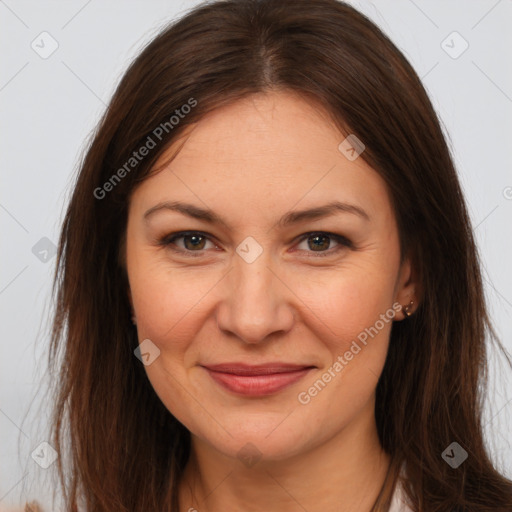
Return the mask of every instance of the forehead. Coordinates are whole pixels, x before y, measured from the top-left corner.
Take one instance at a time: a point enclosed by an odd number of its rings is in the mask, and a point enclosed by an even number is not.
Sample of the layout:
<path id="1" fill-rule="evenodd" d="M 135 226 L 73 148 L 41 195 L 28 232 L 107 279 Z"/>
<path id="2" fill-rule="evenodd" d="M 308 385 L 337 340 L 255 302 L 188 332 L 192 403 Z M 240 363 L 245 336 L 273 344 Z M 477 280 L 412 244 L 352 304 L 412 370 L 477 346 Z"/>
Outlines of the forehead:
<path id="1" fill-rule="evenodd" d="M 297 205 L 298 210 L 336 200 L 356 203 L 370 214 L 390 215 L 390 205 L 386 187 L 381 177 L 361 158 L 351 161 L 338 149 L 345 136 L 334 125 L 325 111 L 316 104 L 287 91 L 253 95 L 225 107 L 219 108 L 203 118 L 187 132 L 184 144 L 171 162 L 141 185 L 134 195 L 135 203 L 150 207 L 159 202 L 177 200 L 187 200 L 223 213 L 237 219 L 254 211 L 262 213 L 280 210 L 287 211 Z M 172 146 L 162 155 L 156 167 L 166 161 L 176 148 Z"/>
<path id="2" fill-rule="evenodd" d="M 270 92 L 256 94 L 214 111 L 202 119 L 194 128 L 187 140 L 180 158 L 185 159 L 201 156 L 208 157 L 215 163 L 233 165 L 243 171 L 244 164 L 250 165 L 259 164 L 260 170 L 275 175 L 292 171 L 300 159 L 305 164 L 301 167 L 307 168 L 307 163 L 317 161 L 322 152 L 328 159 L 341 141 L 341 135 L 333 125 L 327 114 L 318 104 L 308 102 L 293 92 Z"/>

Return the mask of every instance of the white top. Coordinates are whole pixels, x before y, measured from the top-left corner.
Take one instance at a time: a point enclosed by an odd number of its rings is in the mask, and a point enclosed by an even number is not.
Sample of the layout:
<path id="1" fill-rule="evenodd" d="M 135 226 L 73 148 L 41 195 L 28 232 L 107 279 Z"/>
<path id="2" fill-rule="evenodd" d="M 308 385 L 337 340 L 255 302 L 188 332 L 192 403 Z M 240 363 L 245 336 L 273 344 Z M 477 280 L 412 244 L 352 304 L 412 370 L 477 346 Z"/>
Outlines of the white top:
<path id="1" fill-rule="evenodd" d="M 389 512 L 412 512 L 412 510 L 407 504 L 405 498 L 405 493 L 403 489 L 401 480 L 399 479 L 395 488 L 395 492 L 394 492 L 389 510 Z"/>

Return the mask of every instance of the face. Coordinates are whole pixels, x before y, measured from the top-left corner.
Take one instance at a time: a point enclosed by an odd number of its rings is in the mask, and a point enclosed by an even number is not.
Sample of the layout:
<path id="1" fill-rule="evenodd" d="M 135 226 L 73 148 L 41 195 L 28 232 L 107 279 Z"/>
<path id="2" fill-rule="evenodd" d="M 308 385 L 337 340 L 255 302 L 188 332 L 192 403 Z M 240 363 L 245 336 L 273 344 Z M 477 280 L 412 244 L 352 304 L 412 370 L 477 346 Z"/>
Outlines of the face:
<path id="1" fill-rule="evenodd" d="M 199 439 L 226 455 L 235 457 L 246 443 L 252 443 L 267 460 L 279 460 L 304 452 L 341 432 L 373 407 L 375 388 L 385 361 L 392 322 L 402 318 L 396 306 L 411 301 L 410 264 L 401 265 L 397 226 L 384 182 L 362 159 L 338 148 L 345 138 L 319 109 L 288 92 L 255 95 L 212 113 L 194 126 L 180 152 L 165 168 L 142 183 L 133 194 L 129 210 L 126 257 L 131 299 L 146 362 L 147 376 L 165 407 Z M 337 201 L 338 207 L 323 211 L 315 211 Z M 170 157 L 172 146 L 157 165 Z M 311 214 L 295 215 L 309 209 Z"/>

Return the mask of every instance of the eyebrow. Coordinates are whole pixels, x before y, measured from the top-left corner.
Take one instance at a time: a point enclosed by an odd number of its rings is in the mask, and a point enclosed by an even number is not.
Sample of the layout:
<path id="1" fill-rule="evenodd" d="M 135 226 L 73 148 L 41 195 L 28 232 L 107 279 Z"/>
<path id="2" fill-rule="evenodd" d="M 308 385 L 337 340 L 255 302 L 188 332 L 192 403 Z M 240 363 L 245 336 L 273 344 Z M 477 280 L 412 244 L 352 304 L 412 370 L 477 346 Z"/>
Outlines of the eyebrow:
<path id="1" fill-rule="evenodd" d="M 333 201 L 325 205 L 297 211 L 291 211 L 282 216 L 277 225 L 280 227 L 285 227 L 308 220 L 314 220 L 322 218 L 342 212 L 355 215 L 367 221 L 371 220 L 369 215 L 360 207 L 347 203 L 337 201 Z M 201 220 L 211 224 L 218 224 L 230 229 L 229 225 L 217 214 L 211 210 L 202 208 L 191 204 L 178 201 L 169 202 L 165 201 L 152 207 L 145 212 L 143 218 L 147 221 L 150 216 L 160 211 L 174 211 L 195 219 Z"/>

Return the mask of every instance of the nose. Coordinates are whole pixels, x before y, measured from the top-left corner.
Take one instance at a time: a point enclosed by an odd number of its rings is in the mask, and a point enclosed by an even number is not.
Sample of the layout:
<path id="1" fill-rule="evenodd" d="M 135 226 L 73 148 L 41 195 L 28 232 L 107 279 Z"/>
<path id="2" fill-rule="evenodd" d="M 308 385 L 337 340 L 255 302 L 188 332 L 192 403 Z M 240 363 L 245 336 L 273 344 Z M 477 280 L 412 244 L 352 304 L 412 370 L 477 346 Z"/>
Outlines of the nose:
<path id="1" fill-rule="evenodd" d="M 217 309 L 217 322 L 220 330 L 235 336 L 247 344 L 258 344 L 270 338 L 272 334 L 284 334 L 291 330 L 294 320 L 294 311 L 291 297 L 294 295 L 272 267 L 270 259 L 264 257 L 265 251 L 256 261 L 249 263 L 238 257 L 234 258 L 234 268 L 229 272 L 224 281 L 223 299 Z"/>

